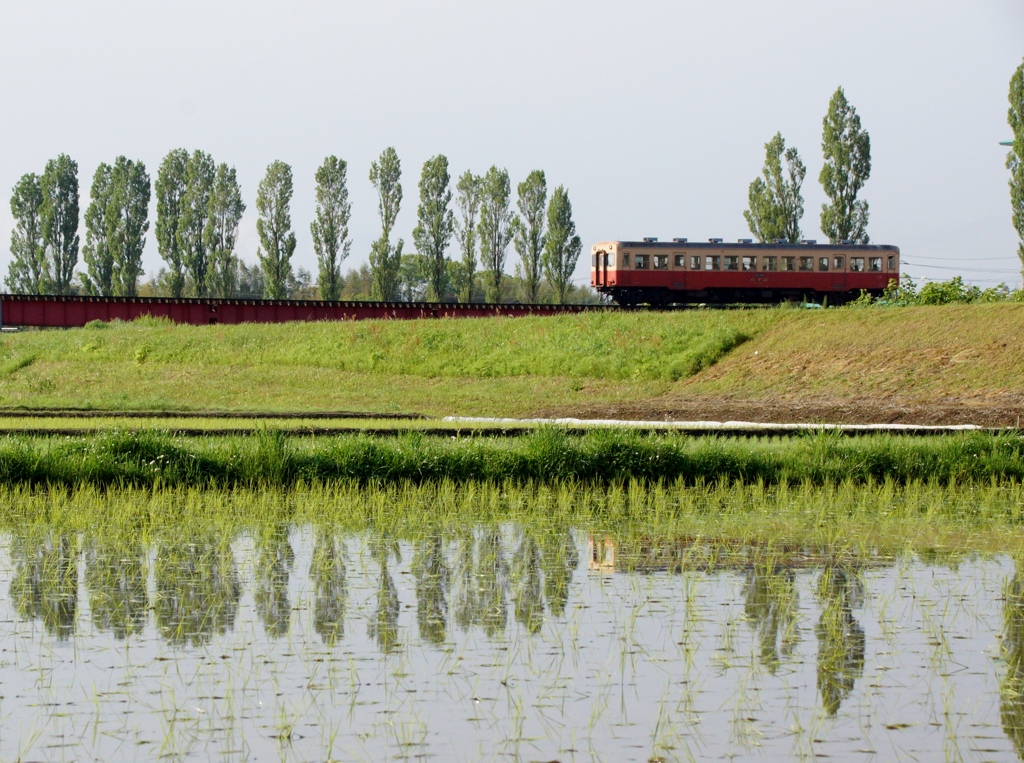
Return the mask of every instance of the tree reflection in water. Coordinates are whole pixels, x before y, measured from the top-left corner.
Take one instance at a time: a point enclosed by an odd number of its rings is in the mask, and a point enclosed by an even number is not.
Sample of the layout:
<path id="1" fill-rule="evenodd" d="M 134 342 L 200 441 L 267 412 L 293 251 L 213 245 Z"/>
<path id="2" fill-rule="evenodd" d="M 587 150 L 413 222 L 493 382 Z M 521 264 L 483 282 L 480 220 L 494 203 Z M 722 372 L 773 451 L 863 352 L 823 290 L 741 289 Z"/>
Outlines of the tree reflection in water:
<path id="1" fill-rule="evenodd" d="M 531 535 L 524 533 L 515 552 L 512 568 L 514 587 L 515 618 L 530 634 L 539 632 L 544 623 L 544 605 L 542 595 L 541 566 L 541 555 L 539 547 Z"/>
<path id="2" fill-rule="evenodd" d="M 85 584 L 89 597 L 92 624 L 99 630 L 110 632 L 119 640 L 141 633 L 146 623 L 148 604 L 144 550 L 129 543 L 95 538 L 88 542 L 85 565 Z"/>
<path id="3" fill-rule="evenodd" d="M 1004 731 L 1013 744 L 1018 756 L 1024 761 L 1024 573 L 1018 560 L 1014 576 L 1005 584 L 1003 617 L 1004 621 L 1002 645 L 1005 673 L 1000 684 L 1000 716 Z"/>
<path id="4" fill-rule="evenodd" d="M 571 532 L 566 530 L 543 533 L 541 542 L 542 546 L 542 567 L 544 578 L 544 592 L 550 614 L 557 619 L 563 616 L 569 595 L 569 590 L 573 575 L 579 563 L 579 553 Z"/>
<path id="5" fill-rule="evenodd" d="M 290 626 L 291 608 L 288 592 L 288 586 L 291 568 L 294 562 L 294 553 L 289 538 L 288 525 L 278 524 L 258 534 L 257 541 L 255 568 L 255 577 L 256 583 L 254 595 L 257 612 L 268 635 L 272 637 L 281 637 L 287 634 Z"/>
<path id="6" fill-rule="evenodd" d="M 375 640 L 379 649 L 386 654 L 396 650 L 400 645 L 398 634 L 399 596 L 389 566 L 391 558 L 400 564 L 401 556 L 398 541 L 387 535 L 375 535 L 370 542 L 371 555 L 380 567 L 377 598 L 377 607 L 372 618 L 368 621 L 368 635 Z"/>
<path id="7" fill-rule="evenodd" d="M 75 632 L 78 592 L 78 554 L 69 535 L 44 534 L 14 535 L 11 548 L 14 573 L 10 586 L 10 596 L 19 615 L 26 620 L 39 619 L 47 632 L 63 640 L 70 638 Z"/>
<path id="8" fill-rule="evenodd" d="M 797 626 L 799 601 L 794 570 L 771 564 L 758 564 L 748 571 L 743 590 L 745 615 L 752 628 L 756 630 L 758 637 L 760 662 L 773 675 L 783 659 L 788 659 L 799 641 Z"/>
<path id="9" fill-rule="evenodd" d="M 822 571 L 818 585 L 818 595 L 821 607 L 821 615 L 816 630 L 818 641 L 817 684 L 824 708 L 829 715 L 836 715 L 842 702 L 851 692 L 857 679 L 863 673 L 865 652 L 865 633 L 854 617 L 852 610 L 862 602 L 863 594 L 861 581 L 853 572 L 837 566 L 828 566 Z"/>
<path id="10" fill-rule="evenodd" d="M 310 568 L 310 576 L 314 589 L 314 629 L 325 645 L 333 645 L 340 642 L 344 637 L 344 622 L 347 600 L 347 576 L 344 547 L 331 531 L 317 527 Z"/>
<path id="11" fill-rule="evenodd" d="M 450 575 L 444 555 L 444 542 L 440 533 L 432 533 L 425 538 L 414 543 L 412 571 L 415 582 L 417 605 L 417 620 L 420 638 L 432 644 L 441 644 L 446 640 L 447 627 L 449 580 Z"/>
<path id="12" fill-rule="evenodd" d="M 241 587 L 233 555 L 227 539 L 212 533 L 175 543 L 164 541 L 158 543 L 154 565 L 156 596 L 154 607 L 157 626 L 162 636 L 173 644 L 189 644 L 197 646 L 207 643 L 214 634 L 223 634 L 233 627 L 239 604 Z"/>

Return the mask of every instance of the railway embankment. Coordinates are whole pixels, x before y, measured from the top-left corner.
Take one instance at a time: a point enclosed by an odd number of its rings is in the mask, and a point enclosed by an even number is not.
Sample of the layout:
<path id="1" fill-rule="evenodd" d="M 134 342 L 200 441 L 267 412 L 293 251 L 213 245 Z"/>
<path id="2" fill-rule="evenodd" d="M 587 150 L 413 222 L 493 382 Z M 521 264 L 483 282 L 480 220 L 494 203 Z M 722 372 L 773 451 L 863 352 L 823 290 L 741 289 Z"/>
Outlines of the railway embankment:
<path id="1" fill-rule="evenodd" d="M 904 308 L 783 309 L 582 314 L 551 317 L 184 327 L 157 320 L 92 325 L 82 329 L 5 333 L 0 340 L 0 408 L 112 411 L 232 411 L 236 413 L 355 411 L 380 414 L 413 413 L 438 416 L 556 417 L 791 422 L 1017 425 L 1024 406 L 1024 305 L 1008 303 Z"/>

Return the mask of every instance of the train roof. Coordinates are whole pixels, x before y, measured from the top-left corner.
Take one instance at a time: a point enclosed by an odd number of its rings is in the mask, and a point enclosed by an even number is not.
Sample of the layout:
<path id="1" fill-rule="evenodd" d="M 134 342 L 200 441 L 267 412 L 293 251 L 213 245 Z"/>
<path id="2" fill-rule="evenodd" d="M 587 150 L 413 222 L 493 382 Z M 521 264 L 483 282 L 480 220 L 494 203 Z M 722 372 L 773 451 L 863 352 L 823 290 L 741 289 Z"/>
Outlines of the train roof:
<path id="1" fill-rule="evenodd" d="M 659 248 L 677 250 L 681 248 L 694 249 L 712 248 L 717 249 L 777 249 L 808 250 L 845 250 L 899 252 L 899 247 L 891 245 L 855 244 L 833 244 L 829 243 L 819 244 L 812 241 L 792 243 L 758 243 L 754 242 L 694 241 L 683 240 L 677 241 L 645 241 L 609 240 L 594 245 L 607 244 L 615 244 L 623 248 Z"/>

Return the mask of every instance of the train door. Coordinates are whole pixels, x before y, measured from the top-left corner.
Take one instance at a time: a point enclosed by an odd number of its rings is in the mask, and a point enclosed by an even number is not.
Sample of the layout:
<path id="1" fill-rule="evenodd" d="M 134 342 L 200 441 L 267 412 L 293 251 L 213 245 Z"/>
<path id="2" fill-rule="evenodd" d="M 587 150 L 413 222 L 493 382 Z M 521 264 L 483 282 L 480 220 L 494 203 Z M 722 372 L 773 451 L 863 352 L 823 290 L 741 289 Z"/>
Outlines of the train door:
<path id="1" fill-rule="evenodd" d="M 831 282 L 832 290 L 838 292 L 845 292 L 847 289 L 847 261 L 845 255 L 834 255 L 832 258 L 831 268 L 832 276 Z"/>
<path id="2" fill-rule="evenodd" d="M 595 270 L 595 286 L 607 286 L 607 280 L 608 259 L 610 255 L 603 250 L 599 250 L 596 255 Z"/>

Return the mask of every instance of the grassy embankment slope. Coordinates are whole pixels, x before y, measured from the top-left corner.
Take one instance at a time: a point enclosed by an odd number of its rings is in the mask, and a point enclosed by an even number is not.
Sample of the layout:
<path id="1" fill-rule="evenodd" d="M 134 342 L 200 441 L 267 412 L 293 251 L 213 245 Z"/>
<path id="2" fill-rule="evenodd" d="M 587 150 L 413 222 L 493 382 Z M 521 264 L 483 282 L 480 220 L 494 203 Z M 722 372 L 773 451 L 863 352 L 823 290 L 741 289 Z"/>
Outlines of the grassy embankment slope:
<path id="1" fill-rule="evenodd" d="M 191 327 L 148 321 L 66 331 L 23 332 L 0 339 L 0 406 L 139 410 L 360 411 L 509 416 L 574 414 L 591 416 L 848 420 L 858 406 L 877 416 L 902 405 L 920 411 L 930 406 L 981 416 L 988 406 L 1009 417 L 1024 397 L 1024 305 L 996 304 L 916 308 L 607 314 L 538 318 Z"/>

